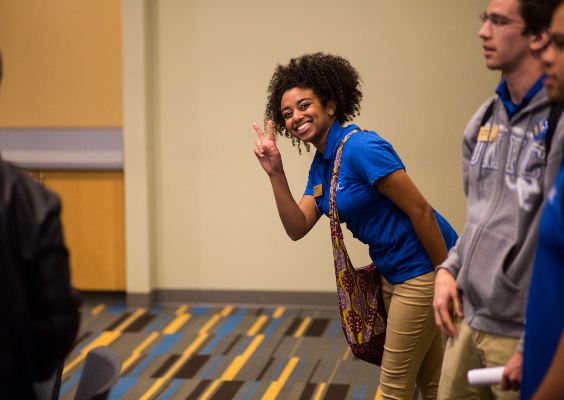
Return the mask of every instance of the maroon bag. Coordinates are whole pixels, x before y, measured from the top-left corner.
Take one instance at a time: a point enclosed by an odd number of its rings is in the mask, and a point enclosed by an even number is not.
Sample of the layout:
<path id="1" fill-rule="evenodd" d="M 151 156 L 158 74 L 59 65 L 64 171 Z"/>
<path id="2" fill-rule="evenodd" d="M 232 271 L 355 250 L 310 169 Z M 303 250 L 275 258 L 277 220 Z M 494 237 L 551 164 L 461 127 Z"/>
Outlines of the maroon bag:
<path id="1" fill-rule="evenodd" d="M 346 141 L 356 130 L 347 134 L 339 146 L 333 168 L 330 189 L 329 212 L 334 258 L 334 262 L 340 313 L 342 326 L 345 336 L 353 354 L 364 361 L 381 366 L 386 333 L 386 323 L 387 315 L 385 310 L 381 292 L 380 274 L 373 263 L 356 271 L 351 262 L 344 244 L 343 237 L 336 205 L 336 188 L 343 147 Z"/>

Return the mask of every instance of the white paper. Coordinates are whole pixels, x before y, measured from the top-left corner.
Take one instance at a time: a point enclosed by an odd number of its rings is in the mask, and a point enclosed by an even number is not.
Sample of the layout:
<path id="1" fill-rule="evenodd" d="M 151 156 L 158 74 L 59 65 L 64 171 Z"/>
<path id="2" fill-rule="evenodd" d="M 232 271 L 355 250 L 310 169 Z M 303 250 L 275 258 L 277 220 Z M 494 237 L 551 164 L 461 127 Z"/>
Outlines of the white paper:
<path id="1" fill-rule="evenodd" d="M 471 386 L 485 386 L 496 385 L 500 382 L 505 366 L 498 367 L 484 368 L 469 370 L 467 376 L 468 381 Z"/>

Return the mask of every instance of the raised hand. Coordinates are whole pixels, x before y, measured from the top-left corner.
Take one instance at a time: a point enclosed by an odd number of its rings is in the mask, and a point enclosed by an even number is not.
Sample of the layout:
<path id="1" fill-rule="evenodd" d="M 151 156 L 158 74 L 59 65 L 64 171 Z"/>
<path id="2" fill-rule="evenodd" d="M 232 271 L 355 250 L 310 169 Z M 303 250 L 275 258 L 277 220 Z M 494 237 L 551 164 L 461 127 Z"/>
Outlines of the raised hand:
<path id="1" fill-rule="evenodd" d="M 256 146 L 254 150 L 256 156 L 266 173 L 270 176 L 278 173 L 282 173 L 283 171 L 281 156 L 280 151 L 277 149 L 274 136 L 274 131 L 272 121 L 268 121 L 268 140 L 265 136 L 257 123 L 253 123 L 253 126 L 258 135 L 259 139 L 255 142 Z"/>

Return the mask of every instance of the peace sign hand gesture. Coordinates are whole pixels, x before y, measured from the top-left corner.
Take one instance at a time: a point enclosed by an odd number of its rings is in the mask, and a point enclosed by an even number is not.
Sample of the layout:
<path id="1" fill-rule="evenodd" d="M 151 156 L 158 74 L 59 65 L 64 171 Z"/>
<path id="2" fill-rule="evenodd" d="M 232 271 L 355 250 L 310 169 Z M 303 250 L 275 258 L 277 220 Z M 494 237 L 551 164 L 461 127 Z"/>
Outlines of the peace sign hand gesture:
<path id="1" fill-rule="evenodd" d="M 272 121 L 268 121 L 268 139 L 265 137 L 258 124 L 253 123 L 253 126 L 258 135 L 259 139 L 255 142 L 256 146 L 254 150 L 256 156 L 266 173 L 270 176 L 283 173 L 283 169 L 280 151 L 277 149 L 275 141 L 274 132 Z"/>

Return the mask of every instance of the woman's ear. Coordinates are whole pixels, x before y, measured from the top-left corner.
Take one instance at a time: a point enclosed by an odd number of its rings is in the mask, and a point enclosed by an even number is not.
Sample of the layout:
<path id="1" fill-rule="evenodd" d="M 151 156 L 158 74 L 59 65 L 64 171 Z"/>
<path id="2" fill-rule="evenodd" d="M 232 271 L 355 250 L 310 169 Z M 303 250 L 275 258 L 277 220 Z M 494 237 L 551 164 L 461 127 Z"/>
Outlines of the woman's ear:
<path id="1" fill-rule="evenodd" d="M 533 52 L 536 52 L 544 50 L 549 43 L 550 41 L 550 33 L 548 29 L 544 29 L 539 32 L 534 34 L 532 34 L 531 38 L 530 47 Z"/>
<path id="2" fill-rule="evenodd" d="M 334 115 L 336 111 L 336 104 L 333 100 L 329 100 L 327 104 L 327 111 L 329 115 L 330 116 L 334 116 Z"/>

